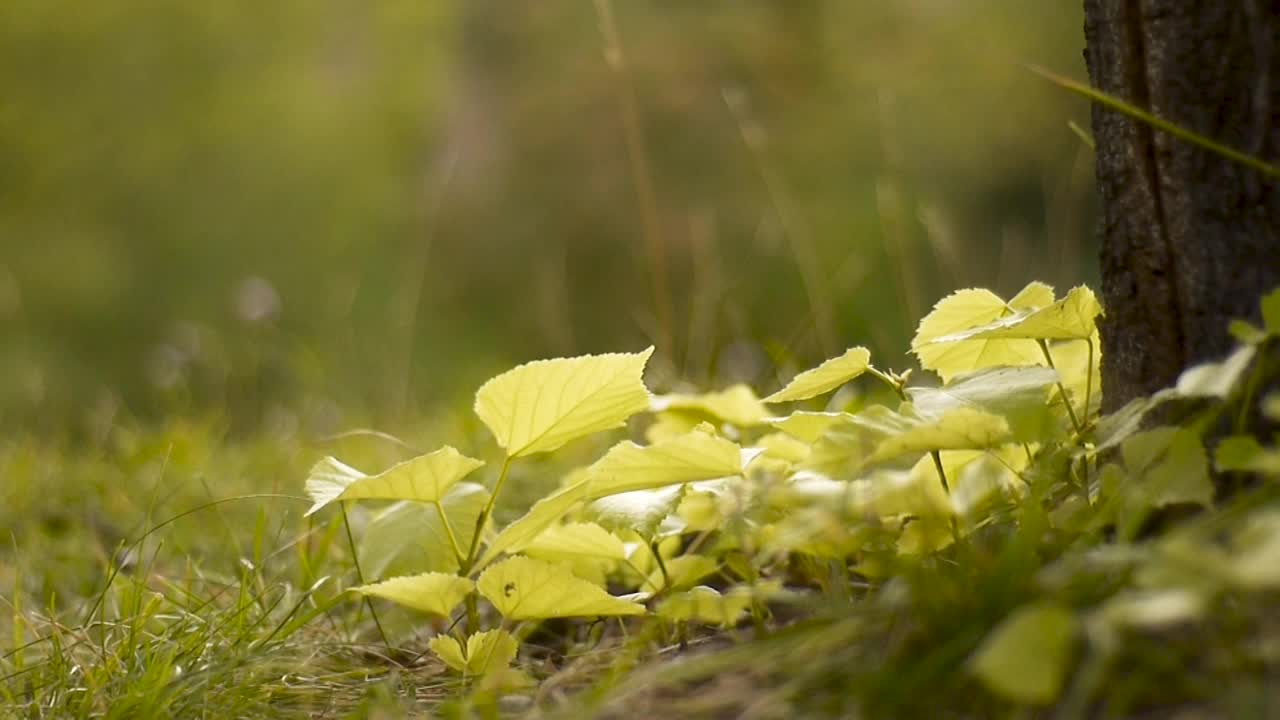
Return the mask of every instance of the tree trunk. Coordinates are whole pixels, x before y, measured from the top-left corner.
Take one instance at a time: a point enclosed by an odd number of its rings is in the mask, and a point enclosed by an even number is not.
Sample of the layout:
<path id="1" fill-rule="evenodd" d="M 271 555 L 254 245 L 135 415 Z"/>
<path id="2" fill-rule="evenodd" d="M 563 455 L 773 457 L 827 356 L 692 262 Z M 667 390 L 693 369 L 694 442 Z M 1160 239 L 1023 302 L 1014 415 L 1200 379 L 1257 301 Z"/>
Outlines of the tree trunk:
<path id="1" fill-rule="evenodd" d="M 1107 315 L 1102 324 L 1104 411 L 1111 412 L 1132 399 L 1172 385 L 1186 366 L 1225 355 L 1234 345 L 1226 330 L 1231 318 L 1258 319 L 1258 297 L 1280 284 L 1280 184 L 1256 172 L 1095 104 L 1091 121 L 1097 145 L 1097 180 L 1102 203 L 1102 296 Z M 1085 0 L 1088 70 L 1094 86 L 1176 124 L 1272 163 L 1280 157 L 1280 14 L 1274 0 Z"/>

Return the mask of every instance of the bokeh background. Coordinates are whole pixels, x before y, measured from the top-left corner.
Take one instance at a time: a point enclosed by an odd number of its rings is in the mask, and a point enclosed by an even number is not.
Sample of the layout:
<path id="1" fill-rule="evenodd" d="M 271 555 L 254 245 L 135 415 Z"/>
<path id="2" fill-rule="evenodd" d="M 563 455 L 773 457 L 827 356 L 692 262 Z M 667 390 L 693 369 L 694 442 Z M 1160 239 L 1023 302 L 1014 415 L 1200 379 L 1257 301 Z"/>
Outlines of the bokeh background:
<path id="1" fill-rule="evenodd" d="M 533 357 L 659 347 L 650 378 L 660 388 L 748 381 L 767 391 L 777 376 L 859 343 L 898 368 L 916 321 L 945 291 L 974 284 L 1011 292 L 1032 278 L 1067 286 L 1093 277 L 1092 156 L 1068 123 L 1088 126 L 1086 105 L 1027 71 L 1028 63 L 1082 76 L 1081 3 L 1071 0 L 738 0 L 356 1 L 6 0 L 0 14 L 0 428 L 81 433 L 121 420 L 213 413 L 236 428 L 320 434 L 354 426 L 396 427 L 441 407 L 467 407 L 474 388 L 489 375 Z"/>

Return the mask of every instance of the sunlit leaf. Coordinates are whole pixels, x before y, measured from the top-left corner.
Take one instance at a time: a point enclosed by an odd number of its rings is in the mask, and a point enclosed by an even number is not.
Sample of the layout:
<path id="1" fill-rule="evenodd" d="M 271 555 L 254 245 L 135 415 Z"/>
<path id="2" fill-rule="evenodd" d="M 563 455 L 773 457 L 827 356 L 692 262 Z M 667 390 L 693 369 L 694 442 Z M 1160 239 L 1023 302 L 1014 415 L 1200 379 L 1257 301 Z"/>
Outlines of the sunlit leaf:
<path id="1" fill-rule="evenodd" d="M 999 446 L 1011 440 L 1010 424 L 1002 417 L 971 408 L 957 408 L 946 412 L 937 418 L 924 421 L 910 421 L 896 433 L 888 436 L 870 456 L 869 462 L 880 462 L 910 453 L 942 450 L 985 449 Z"/>
<path id="2" fill-rule="evenodd" d="M 1043 364 L 1043 354 L 1035 341 L 1020 339 L 980 339 L 941 343 L 936 341 L 940 338 L 982 326 L 1017 312 L 1043 307 L 1040 303 L 1052 299 L 1052 290 L 1040 283 L 1033 283 L 1007 304 L 998 296 L 988 290 L 976 289 L 960 290 L 939 301 L 931 312 L 921 321 L 911 347 L 923 368 L 934 371 L 946 381 L 958 374 L 987 367 Z"/>
<path id="3" fill-rule="evenodd" d="M 368 596 L 380 597 L 422 612 L 448 617 L 474 587 L 471 580 L 454 574 L 436 573 L 426 573 L 418 575 L 398 577 L 377 583 L 354 588 L 353 591 Z"/>
<path id="4" fill-rule="evenodd" d="M 359 538 L 358 555 L 362 568 L 370 577 L 385 577 L 435 571 L 453 573 L 459 569 L 458 561 L 448 539 L 441 513 L 446 517 L 456 540 L 460 545 L 472 537 L 479 516 L 489 497 L 489 491 L 481 485 L 470 482 L 460 482 L 452 487 L 438 505 L 404 501 L 396 503 L 375 514 Z"/>
<path id="5" fill-rule="evenodd" d="M 758 425 L 768 416 L 768 412 L 752 388 L 741 383 L 723 390 L 699 394 L 671 394 L 653 397 L 650 409 L 655 412 L 677 410 L 696 415 L 720 420 L 742 427 Z"/>
<path id="6" fill-rule="evenodd" d="M 907 389 L 916 413 L 924 419 L 941 419 L 946 413 L 958 408 L 966 408 L 1004 417 L 1020 442 L 1034 440 L 1052 429 L 1052 415 L 1046 402 L 1051 389 L 1060 377 L 1055 370 L 1045 367 L 1004 367 L 983 370 L 958 376 L 944 387 L 938 388 L 917 387 Z"/>
<path id="7" fill-rule="evenodd" d="M 483 461 L 465 456 L 452 447 L 446 446 L 439 450 L 399 463 L 376 475 L 366 475 L 330 457 L 323 459 L 314 467 L 306 485 L 307 492 L 314 502 L 306 514 L 312 514 L 334 501 L 364 499 L 408 500 L 423 502 L 438 502 L 452 486 L 474 470 L 484 465 Z"/>
<path id="8" fill-rule="evenodd" d="M 756 439 L 756 445 L 763 449 L 766 457 L 784 461 L 788 463 L 796 463 L 804 461 L 810 453 L 810 444 L 797 439 L 788 434 L 780 432 L 766 434 Z"/>
<path id="9" fill-rule="evenodd" d="M 491 541 L 476 567 L 483 567 L 504 552 L 517 552 L 540 534 L 547 528 L 560 520 L 575 505 L 587 497 L 589 479 L 584 478 L 568 485 L 537 501 L 526 514 L 508 525 Z"/>
<path id="10" fill-rule="evenodd" d="M 767 595 L 777 588 L 754 588 L 747 586 L 736 586 L 723 594 L 708 586 L 696 586 L 687 591 L 673 594 L 661 602 L 656 609 L 656 614 L 668 620 L 682 622 L 695 622 L 728 627 L 737 624 L 747 612 L 756 598 Z"/>
<path id="11" fill-rule="evenodd" d="M 947 344 L 967 341 L 1003 339 L 1078 340 L 1091 338 L 1096 328 L 1096 318 L 1102 314 L 1102 309 L 1093 292 L 1087 287 L 1081 286 L 1071 290 L 1063 299 L 1049 306 L 1025 309 L 978 326 L 933 338 L 929 342 L 937 344 Z"/>
<path id="12" fill-rule="evenodd" d="M 840 412 L 823 412 L 797 411 L 786 417 L 769 419 L 769 423 L 783 432 L 803 442 L 811 444 L 815 442 L 830 428 L 854 417 L 850 413 Z"/>
<path id="13" fill-rule="evenodd" d="M 718 561 L 708 556 L 696 555 L 683 555 L 664 562 L 667 572 L 665 577 L 661 568 L 654 569 L 640 588 L 642 592 L 656 593 L 668 587 L 667 583 L 670 582 L 670 589 L 681 590 L 689 588 L 718 569 Z"/>
<path id="14" fill-rule="evenodd" d="M 444 663 L 457 672 L 470 676 L 486 675 L 506 669 L 516 657 L 519 643 L 514 636 L 502 629 L 494 629 L 473 634 L 468 638 L 465 652 L 458 640 L 448 635 L 438 635 L 429 641 L 429 647 Z"/>
<path id="15" fill-rule="evenodd" d="M 475 411 L 511 458 L 555 450 L 572 440 L 601 431 L 619 427 L 632 415 L 649 407 L 650 396 L 642 381 L 645 364 L 653 351 L 652 347 L 640 353 L 594 355 L 529 362 L 487 381 L 476 393 Z"/>
<path id="16" fill-rule="evenodd" d="M 1243 345 L 1238 348 L 1227 358 L 1220 362 L 1203 363 L 1189 368 L 1181 373 L 1175 387 L 1178 394 L 1184 397 L 1206 397 L 1227 398 L 1238 385 L 1251 363 L 1257 351 L 1254 345 Z"/>
<path id="17" fill-rule="evenodd" d="M 699 430 L 695 430 L 687 434 L 647 446 L 640 446 L 626 440 L 615 446 L 587 469 L 591 484 L 589 492 L 592 498 L 617 493 L 656 488 L 679 483 L 717 478 L 741 473 L 743 466 L 742 452 L 738 445 L 724 438 Z"/>
<path id="18" fill-rule="evenodd" d="M 765 403 L 778 403 L 809 399 L 833 390 L 865 373 L 869 368 L 870 353 L 865 347 L 853 347 L 840 356 L 826 361 L 817 367 L 799 374 L 783 388 L 764 399 Z"/>
<path id="19" fill-rule="evenodd" d="M 650 490 L 640 490 L 614 494 L 594 500 L 585 508 L 585 513 L 603 526 L 615 530 L 632 530 L 647 538 L 653 537 L 664 519 L 678 508 L 687 486 L 681 484 Z"/>
<path id="20" fill-rule="evenodd" d="M 596 585 L 575 576 L 565 567 L 526 557 L 515 556 L 492 566 L 480 576 L 477 585 L 480 593 L 508 620 L 541 619 L 559 617 L 583 617 L 617 615 L 637 615 L 646 613 L 644 606 L 615 598 Z"/>
<path id="21" fill-rule="evenodd" d="M 574 523 L 563 525 L 552 525 L 520 549 L 531 556 L 550 561 L 566 560 L 575 557 L 588 557 L 620 560 L 625 559 L 626 553 L 622 541 L 599 525 L 592 523 Z"/>
<path id="22" fill-rule="evenodd" d="M 669 410 L 656 413 L 654 420 L 645 430 L 645 438 L 651 444 L 661 442 L 688 433 L 705 421 L 700 415 L 691 411 L 677 410 Z"/>
<path id="23" fill-rule="evenodd" d="M 1016 702 L 1035 705 L 1048 705 L 1057 700 L 1069 670 L 1074 647 L 1079 630 L 1079 622 L 1070 610 L 1054 604 L 1025 605 L 1009 616 L 986 637 L 973 659 L 972 668 L 982 682 L 994 693 Z"/>

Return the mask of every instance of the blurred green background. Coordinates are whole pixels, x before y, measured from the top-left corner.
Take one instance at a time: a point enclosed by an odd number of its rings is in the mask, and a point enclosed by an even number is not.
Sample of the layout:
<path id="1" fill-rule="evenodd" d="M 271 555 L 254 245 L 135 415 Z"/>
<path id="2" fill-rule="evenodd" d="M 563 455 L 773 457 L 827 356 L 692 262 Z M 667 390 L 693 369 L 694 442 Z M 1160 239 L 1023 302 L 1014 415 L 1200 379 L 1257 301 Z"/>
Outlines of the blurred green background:
<path id="1" fill-rule="evenodd" d="M 915 323 L 933 301 L 954 287 L 982 285 L 1008 292 L 1035 278 L 1064 286 L 1093 277 L 1092 156 L 1067 122 L 1088 123 L 1084 104 L 1026 71 L 1027 62 L 1081 76 L 1082 17 L 1076 0 L 736 0 L 732 2 L 546 0 L 247 2 L 6 0 L 0 14 L 0 427 L 83 432 L 127 418 L 213 413 L 235 426 L 320 434 L 363 424 L 391 428 L 445 405 L 463 408 L 485 377 L 533 357 L 661 346 L 651 376 L 658 388 L 688 380 L 711 388 L 742 379 L 772 390 L 774 376 L 859 343 L 898 368 Z"/>

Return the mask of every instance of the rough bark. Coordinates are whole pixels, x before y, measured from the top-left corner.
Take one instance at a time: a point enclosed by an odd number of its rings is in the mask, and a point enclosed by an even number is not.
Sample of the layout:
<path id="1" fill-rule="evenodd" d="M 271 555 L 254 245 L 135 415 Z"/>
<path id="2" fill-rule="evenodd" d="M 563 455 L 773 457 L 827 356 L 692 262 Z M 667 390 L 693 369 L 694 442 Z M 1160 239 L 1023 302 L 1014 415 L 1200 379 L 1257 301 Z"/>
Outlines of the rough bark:
<path id="1" fill-rule="evenodd" d="M 1257 298 L 1280 283 L 1280 183 L 1261 174 L 1096 105 L 1091 116 L 1097 147 L 1097 180 L 1102 203 L 1102 297 L 1108 315 L 1102 324 L 1104 411 L 1113 411 L 1133 398 L 1170 386 L 1186 366 L 1225 355 L 1234 343 L 1225 331 L 1231 318 L 1258 318 Z M 1085 0 L 1088 69 L 1093 85 L 1179 125 L 1276 164 L 1280 159 L 1280 7 L 1272 0 Z"/>

